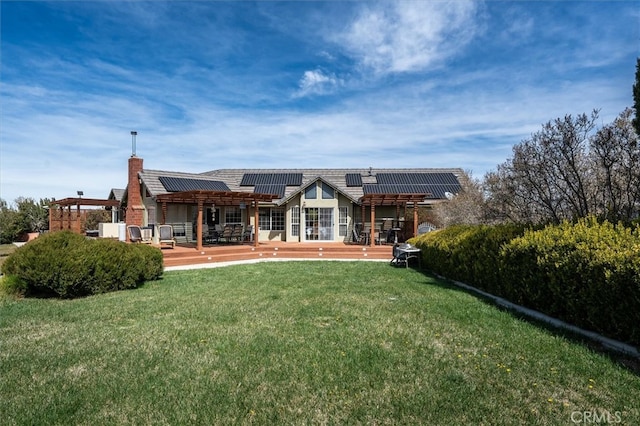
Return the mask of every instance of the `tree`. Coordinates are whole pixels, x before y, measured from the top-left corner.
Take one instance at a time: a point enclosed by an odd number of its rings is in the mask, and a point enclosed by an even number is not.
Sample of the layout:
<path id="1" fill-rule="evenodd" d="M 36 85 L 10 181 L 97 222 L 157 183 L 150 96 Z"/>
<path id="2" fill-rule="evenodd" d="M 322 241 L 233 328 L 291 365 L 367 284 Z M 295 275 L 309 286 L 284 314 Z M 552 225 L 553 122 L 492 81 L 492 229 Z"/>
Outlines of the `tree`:
<path id="1" fill-rule="evenodd" d="M 636 135 L 640 135 L 640 120 L 639 116 L 640 114 L 640 58 L 637 58 L 636 70 L 635 79 L 635 83 L 633 87 L 633 95 L 634 101 L 635 117 L 632 122 L 634 130 L 635 128 Z"/>
<path id="2" fill-rule="evenodd" d="M 456 224 L 479 224 L 484 222 L 484 204 L 482 186 L 478 180 L 474 179 L 470 171 L 467 171 L 462 175 L 458 177 L 462 187 L 461 191 L 457 194 L 453 194 L 452 198 L 448 201 L 436 204 L 433 209 L 433 218 L 437 225 L 441 227 L 450 226 Z"/>
<path id="3" fill-rule="evenodd" d="M 18 211 L 22 217 L 24 232 L 40 232 L 48 228 L 48 206 L 51 200 L 47 199 L 40 199 L 40 201 L 36 203 L 34 199 L 21 197 L 15 200 L 18 210 Z"/>
<path id="4" fill-rule="evenodd" d="M 638 166 L 640 162 L 640 148 L 638 144 L 638 137 L 632 126 L 632 110 L 627 108 L 612 123 L 602 127 L 591 140 L 591 154 L 595 167 L 597 190 L 595 194 L 597 210 L 605 218 L 613 222 L 630 220 L 634 217 L 640 204 L 640 170 Z"/>
<path id="5" fill-rule="evenodd" d="M 31 232 L 40 232 L 48 228 L 48 212 L 47 207 L 50 201 L 47 199 L 42 199 L 37 203 L 31 198 L 18 197 L 15 201 L 16 208 L 9 206 L 5 200 L 0 199 L 0 243 L 6 244 L 19 240 L 25 234 Z"/>
<path id="6" fill-rule="evenodd" d="M 22 231 L 18 212 L 13 208 L 10 207 L 4 199 L 0 199 L 0 244 L 9 244 L 16 240 Z"/>
<path id="7" fill-rule="evenodd" d="M 583 114 L 574 118 L 569 115 L 546 123 L 539 132 L 534 133 L 530 138 L 514 146 L 513 157 L 497 167 L 496 171 L 487 173 L 484 180 L 488 217 L 495 220 L 528 223 L 558 222 L 593 215 L 614 221 L 630 221 L 636 216 L 640 200 L 640 173 L 637 166 L 640 159 L 637 137 L 631 125 L 631 109 L 626 109 L 614 122 L 596 130 L 597 110 L 589 116 Z"/>
<path id="8" fill-rule="evenodd" d="M 514 146 L 513 157 L 498 167 L 497 172 L 491 172 L 485 176 L 485 185 L 488 195 L 489 211 L 493 217 L 508 219 L 515 222 L 559 222 L 563 220 L 586 216 L 594 211 L 590 196 L 591 186 L 589 178 L 590 165 L 588 155 L 589 138 L 599 114 L 594 110 L 590 116 L 583 114 L 574 118 L 570 115 L 550 121 L 528 139 Z"/>

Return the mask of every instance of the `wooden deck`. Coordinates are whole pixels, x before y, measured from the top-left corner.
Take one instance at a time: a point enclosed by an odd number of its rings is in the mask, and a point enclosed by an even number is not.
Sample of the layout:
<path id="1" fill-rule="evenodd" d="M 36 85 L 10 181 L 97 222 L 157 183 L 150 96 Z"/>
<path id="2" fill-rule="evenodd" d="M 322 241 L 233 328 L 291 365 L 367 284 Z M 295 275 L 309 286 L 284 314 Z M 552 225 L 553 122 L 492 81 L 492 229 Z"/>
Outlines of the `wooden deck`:
<path id="1" fill-rule="evenodd" d="M 196 250 L 195 244 L 179 244 L 173 249 L 167 246 L 162 247 L 165 267 L 177 267 L 191 265 L 204 265 L 225 262 L 274 259 L 312 259 L 357 260 L 385 260 L 390 261 L 392 257 L 392 245 L 380 245 L 372 247 L 368 246 L 339 243 L 311 243 L 261 242 L 258 247 L 254 247 L 253 243 L 225 244 L 205 246 L 201 251 Z"/>

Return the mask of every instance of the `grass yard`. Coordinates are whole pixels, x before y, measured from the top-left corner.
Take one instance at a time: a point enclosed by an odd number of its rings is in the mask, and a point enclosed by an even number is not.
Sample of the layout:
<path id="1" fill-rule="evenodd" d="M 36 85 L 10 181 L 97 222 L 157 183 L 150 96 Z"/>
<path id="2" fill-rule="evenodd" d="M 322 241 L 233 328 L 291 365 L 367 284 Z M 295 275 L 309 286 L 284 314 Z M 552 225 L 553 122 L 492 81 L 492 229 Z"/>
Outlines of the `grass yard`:
<path id="1" fill-rule="evenodd" d="M 7 256 L 15 251 L 17 247 L 13 244 L 0 244 L 0 271 L 2 266 L 2 265 Z"/>
<path id="2" fill-rule="evenodd" d="M 521 320 L 447 284 L 410 269 L 392 268 L 387 263 L 326 261 L 253 264 L 205 270 L 166 272 L 163 280 L 132 290 L 68 301 L 0 298 L 0 416 L 3 424 L 93 424 L 388 424 L 472 425 L 573 424 L 606 417 L 611 423 L 640 425 L 640 377 L 604 355 L 550 331 Z"/>

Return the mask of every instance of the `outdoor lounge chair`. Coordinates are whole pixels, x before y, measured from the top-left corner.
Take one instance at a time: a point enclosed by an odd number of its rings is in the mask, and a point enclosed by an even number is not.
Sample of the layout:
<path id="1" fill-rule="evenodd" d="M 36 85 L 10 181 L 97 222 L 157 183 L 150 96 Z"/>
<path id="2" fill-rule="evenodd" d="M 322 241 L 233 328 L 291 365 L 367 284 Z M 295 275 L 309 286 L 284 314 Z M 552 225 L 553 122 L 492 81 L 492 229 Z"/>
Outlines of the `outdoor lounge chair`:
<path id="1" fill-rule="evenodd" d="M 243 234 L 243 228 L 244 228 L 242 224 L 235 224 L 233 228 L 233 231 L 231 237 L 232 238 L 239 242 L 241 241 Z"/>
<path id="2" fill-rule="evenodd" d="M 151 244 L 152 240 L 144 237 L 142 231 L 140 227 L 136 225 L 131 225 L 127 227 L 129 234 L 129 238 L 132 243 L 140 243 Z"/>
<path id="3" fill-rule="evenodd" d="M 225 225 L 222 234 L 220 235 L 220 239 L 226 241 L 224 242 L 229 242 L 233 235 L 233 231 L 234 229 L 232 225 Z"/>
<path id="4" fill-rule="evenodd" d="M 244 230 L 242 238 L 243 241 L 253 241 L 254 236 L 253 225 L 248 225 L 246 229 Z"/>
<path id="5" fill-rule="evenodd" d="M 176 242 L 173 236 L 173 227 L 170 225 L 161 225 L 158 227 L 159 231 L 159 239 L 160 245 L 167 244 L 171 245 L 172 250 L 175 246 Z"/>

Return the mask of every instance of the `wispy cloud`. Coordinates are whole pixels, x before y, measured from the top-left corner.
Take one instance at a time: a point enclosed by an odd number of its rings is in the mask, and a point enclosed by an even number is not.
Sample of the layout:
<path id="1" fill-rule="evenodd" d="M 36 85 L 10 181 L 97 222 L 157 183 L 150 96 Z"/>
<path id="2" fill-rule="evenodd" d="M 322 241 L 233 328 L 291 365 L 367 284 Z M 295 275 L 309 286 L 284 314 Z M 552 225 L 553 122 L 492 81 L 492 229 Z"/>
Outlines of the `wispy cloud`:
<path id="1" fill-rule="evenodd" d="M 294 97 L 302 97 L 310 95 L 314 95 L 331 93 L 343 84 L 342 80 L 338 78 L 333 74 L 328 74 L 318 69 L 315 70 L 305 71 L 304 74 L 299 83 L 299 91 L 294 94 Z"/>
<path id="2" fill-rule="evenodd" d="M 638 34 L 636 8 L 624 2 L 489 2 L 485 4 L 460 1 L 442 2 L 400 0 L 396 2 L 229 2 L 96 2 L 76 3 L 3 2 L 0 150 L 0 197 L 10 201 L 19 196 L 64 198 L 82 189 L 88 197 L 105 198 L 110 188 L 126 185 L 126 162 L 131 150 L 129 130 L 138 130 L 138 154 L 144 158 L 145 167 L 197 173 L 219 168 L 304 167 L 460 167 L 480 176 L 510 155 L 512 145 L 529 136 L 545 122 L 556 117 L 600 108 L 603 123 L 611 120 L 630 103 Z M 30 24 L 57 31 L 52 37 L 43 37 Z M 30 20 L 14 19 L 19 11 Z"/>
<path id="3" fill-rule="evenodd" d="M 372 70 L 378 74 L 394 72 L 405 72 L 420 71 L 442 64 L 443 60 L 460 52 L 476 33 L 476 23 L 474 19 L 477 9 L 476 2 L 462 0 L 449 2 L 405 1 L 366 4 L 359 15 L 336 40 L 342 42 L 346 51 L 357 59 L 364 68 Z"/>

